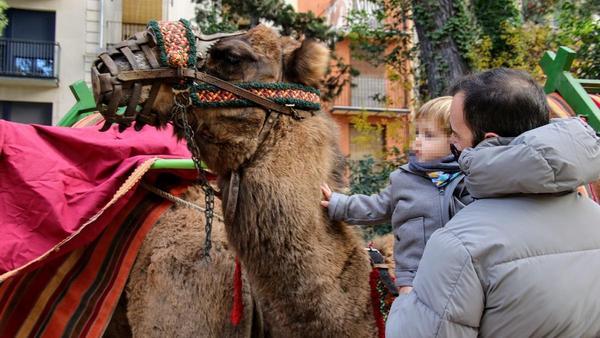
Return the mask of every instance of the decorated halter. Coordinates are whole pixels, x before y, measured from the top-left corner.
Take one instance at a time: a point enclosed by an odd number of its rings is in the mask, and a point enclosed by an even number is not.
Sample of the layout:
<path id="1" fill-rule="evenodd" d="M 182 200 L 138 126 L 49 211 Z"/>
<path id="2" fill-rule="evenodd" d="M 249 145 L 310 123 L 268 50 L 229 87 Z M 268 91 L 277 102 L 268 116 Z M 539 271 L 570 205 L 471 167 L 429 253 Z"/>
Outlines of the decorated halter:
<path id="1" fill-rule="evenodd" d="M 274 83 L 247 82 L 235 84 L 239 87 L 247 90 L 259 96 L 269 99 L 278 104 L 289 106 L 302 110 L 307 110 L 312 111 L 320 109 L 320 94 L 317 89 L 299 84 L 291 83 Z M 236 107 L 242 107 L 255 106 L 257 103 L 239 97 L 232 93 L 207 84 L 193 84 L 190 89 L 192 102 L 196 107 L 205 108 Z"/>
<path id="2" fill-rule="evenodd" d="M 218 107 L 243 107 L 256 106 L 301 120 L 302 116 L 297 110 L 311 111 L 320 110 L 319 92 L 315 88 L 289 83 L 230 83 L 200 71 L 211 45 L 223 38 L 243 34 L 243 32 L 217 34 L 208 36 L 194 33 L 188 21 L 182 19 L 174 22 L 164 22 L 150 21 L 146 31 L 137 33 L 133 37 L 118 44 L 101 54 L 92 67 L 92 82 L 98 109 L 107 120 L 102 130 L 108 129 L 112 123 L 118 123 L 123 130 L 136 120 L 136 128 L 140 128 L 145 124 L 157 125 L 168 121 L 157 121 L 160 117 L 150 112 L 158 93 L 161 83 L 168 82 L 179 92 L 187 92 L 186 107 L 190 103 L 199 108 Z M 115 61 L 117 57 L 125 57 L 131 70 L 122 70 Z M 140 107 L 143 87 L 150 87 L 149 94 L 142 107 Z M 118 106 L 127 106 L 125 113 L 117 114 Z"/>

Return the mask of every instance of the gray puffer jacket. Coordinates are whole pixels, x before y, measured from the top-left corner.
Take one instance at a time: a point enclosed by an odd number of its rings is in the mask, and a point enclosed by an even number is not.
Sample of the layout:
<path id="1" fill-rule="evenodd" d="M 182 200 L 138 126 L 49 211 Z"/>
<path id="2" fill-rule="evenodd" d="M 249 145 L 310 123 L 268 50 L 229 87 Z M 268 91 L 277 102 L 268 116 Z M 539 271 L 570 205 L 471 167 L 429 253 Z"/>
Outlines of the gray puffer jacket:
<path id="1" fill-rule="evenodd" d="M 467 188 L 476 200 L 462 210 L 444 227 L 433 234 L 428 243 L 415 278 L 413 291 L 396 299 L 388 317 L 386 334 L 388 338 L 405 337 L 600 337 L 600 206 L 575 192 L 576 187 L 600 178 L 600 141 L 592 129 L 577 119 L 566 119 L 527 132 L 512 140 L 497 138 L 484 141 L 475 148 L 464 150 L 459 162 L 466 175 Z"/>

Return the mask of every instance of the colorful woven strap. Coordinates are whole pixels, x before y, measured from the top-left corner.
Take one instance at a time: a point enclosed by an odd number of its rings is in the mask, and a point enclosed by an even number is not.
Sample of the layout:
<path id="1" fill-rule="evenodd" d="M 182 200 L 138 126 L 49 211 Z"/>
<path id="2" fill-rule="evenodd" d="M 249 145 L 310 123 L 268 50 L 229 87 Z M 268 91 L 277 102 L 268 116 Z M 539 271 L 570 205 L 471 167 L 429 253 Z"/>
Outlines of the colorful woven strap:
<path id="1" fill-rule="evenodd" d="M 315 88 L 293 83 L 269 83 L 247 82 L 245 83 L 236 83 L 237 86 L 250 91 L 257 95 L 271 100 L 282 105 L 290 105 L 297 109 L 304 110 L 320 110 L 320 92 Z M 201 84 L 195 83 L 191 89 L 191 93 L 192 101 L 195 106 L 203 108 L 232 107 L 240 107 L 257 106 L 257 104 L 248 100 L 239 97 L 232 93 L 207 84 Z"/>
<path id="2" fill-rule="evenodd" d="M 189 21 L 181 18 L 179 21 L 162 21 L 158 22 L 153 20 L 149 22 L 148 27 L 151 32 L 155 35 L 160 52 L 160 58 L 162 66 L 176 68 L 193 68 L 196 64 L 196 53 L 195 36 L 191 28 Z"/>

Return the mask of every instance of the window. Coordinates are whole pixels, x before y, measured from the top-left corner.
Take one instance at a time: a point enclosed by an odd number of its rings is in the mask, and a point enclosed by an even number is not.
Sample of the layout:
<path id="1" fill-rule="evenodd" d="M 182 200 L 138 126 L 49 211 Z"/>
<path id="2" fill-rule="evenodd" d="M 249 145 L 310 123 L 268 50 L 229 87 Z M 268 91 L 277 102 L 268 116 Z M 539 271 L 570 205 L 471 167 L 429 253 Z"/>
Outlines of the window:
<path id="1" fill-rule="evenodd" d="M 385 66 L 381 66 L 375 67 L 366 61 L 357 59 L 352 59 L 352 67 L 361 73 L 357 76 L 352 78 L 353 87 L 351 89 L 351 105 L 355 107 L 366 108 L 380 108 L 385 107 L 385 103 L 381 100 L 386 94 Z"/>
<path id="2" fill-rule="evenodd" d="M 51 12 L 19 9 L 10 8 L 5 12 L 8 19 L 8 24 L 5 29 L 3 37 L 7 38 L 23 40 L 44 41 L 51 42 L 55 42 L 55 13 Z"/>
<path id="3" fill-rule="evenodd" d="M 52 103 L 23 102 L 5 101 L 0 101 L 0 118 L 14 122 L 40 124 L 47 125 L 51 125 L 52 121 Z"/>
<path id="4" fill-rule="evenodd" d="M 6 12 L 8 20 L 8 24 L 4 31 L 4 35 L 0 40 L 0 74 L 4 75 L 13 76 L 51 78 L 55 78 L 55 61 L 57 44 L 54 42 L 55 38 L 55 12 L 34 11 L 10 8 Z"/>

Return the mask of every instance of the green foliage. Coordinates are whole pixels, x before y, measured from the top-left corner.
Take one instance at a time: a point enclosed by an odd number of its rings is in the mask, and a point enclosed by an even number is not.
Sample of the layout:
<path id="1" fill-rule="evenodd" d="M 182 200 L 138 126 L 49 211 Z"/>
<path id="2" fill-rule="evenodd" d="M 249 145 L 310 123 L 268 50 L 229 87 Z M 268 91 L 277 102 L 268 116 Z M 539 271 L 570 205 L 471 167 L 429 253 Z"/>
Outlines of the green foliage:
<path id="1" fill-rule="evenodd" d="M 325 22 L 324 18 L 315 16 L 313 12 L 305 13 L 299 13 L 289 4 L 282 0 L 223 0 L 219 1 L 209 0 L 195 0 L 199 5 L 197 11 L 197 20 L 202 31 L 209 32 L 228 31 L 240 29 L 248 29 L 261 22 L 272 22 L 275 26 L 280 28 L 283 35 L 302 36 L 319 39 L 323 41 L 332 42 L 337 41 L 337 35 Z"/>
<path id="2" fill-rule="evenodd" d="M 474 60 L 473 68 L 477 70 L 498 67 L 507 67 L 526 70 L 542 83 L 545 77 L 539 65 L 539 61 L 546 50 L 555 50 L 561 45 L 569 47 L 579 53 L 571 71 L 578 77 L 585 78 L 600 78 L 600 22 L 593 17 L 592 4 L 588 1 L 576 1 L 539 0 L 525 2 L 522 16 L 525 21 L 518 20 L 518 15 L 512 11 L 506 12 L 498 11 L 493 13 L 484 11 L 481 15 L 495 16 L 494 20 L 482 21 L 489 25 L 495 25 L 493 29 L 486 29 L 472 49 L 470 58 Z"/>
<path id="3" fill-rule="evenodd" d="M 495 50 L 492 38 L 486 35 L 481 37 L 470 52 L 470 57 L 473 69 L 478 70 L 500 67 L 506 67 L 523 70 L 532 74 L 538 81 L 543 82 L 545 76 L 539 64 L 540 59 L 545 51 L 554 49 L 551 40 L 552 31 L 550 27 L 529 22 L 522 25 L 514 25 L 505 21 L 501 25 L 502 50 Z"/>
<path id="4" fill-rule="evenodd" d="M 423 33 L 429 44 L 432 54 L 430 59 L 423 57 L 419 59 L 417 74 L 420 84 L 418 93 L 423 102 L 427 99 L 444 95 L 453 79 L 451 75 L 453 68 L 462 69 L 459 65 L 449 64 L 449 60 L 445 59 L 443 50 L 449 47 L 451 42 L 455 43 L 462 60 L 469 66 L 471 62 L 468 54 L 477 38 L 478 31 L 472 11 L 468 2 L 464 0 L 457 0 L 451 1 L 452 13 L 448 18 L 440 20 L 440 15 L 445 12 L 440 1 L 435 0 L 419 1 L 412 1 L 413 9 L 413 19 L 423 27 Z M 435 86 L 431 86 L 430 81 L 438 82 Z M 432 87 L 438 88 L 433 92 L 429 92 Z"/>
<path id="5" fill-rule="evenodd" d="M 552 41 L 553 45 L 563 45 L 569 47 L 577 52 L 577 58 L 573 66 L 572 72 L 579 78 L 600 79 L 600 4 L 596 1 L 590 0 L 588 1 L 563 1 L 558 14 L 558 29 Z"/>
<path id="6" fill-rule="evenodd" d="M 474 0 L 474 12 L 480 27 L 480 34 L 484 37 L 491 39 L 491 49 L 490 53 L 493 55 L 498 55 L 502 53 L 511 53 L 512 51 L 506 40 L 510 37 L 505 33 L 508 27 L 520 25 L 520 14 L 518 9 L 514 0 L 497 0 L 493 1 L 483 0 Z"/>
<path id="7" fill-rule="evenodd" d="M 0 37 L 8 23 L 8 18 L 7 18 L 5 13 L 9 6 L 8 5 L 5 0 L 0 0 Z"/>
<path id="8" fill-rule="evenodd" d="M 303 13 L 296 12 L 292 6 L 280 0 L 195 0 L 198 5 L 196 15 L 197 22 L 201 30 L 208 34 L 219 32 L 228 32 L 248 29 L 262 22 L 269 22 L 279 29 L 282 35 L 287 35 L 299 38 L 313 38 L 327 43 L 331 49 L 341 37 L 327 25 L 324 18 L 315 16 L 313 12 Z M 334 62 L 324 81 L 321 98 L 326 101 L 331 101 L 340 94 L 342 89 L 350 80 L 351 67 L 334 54 L 332 58 Z"/>

